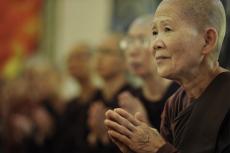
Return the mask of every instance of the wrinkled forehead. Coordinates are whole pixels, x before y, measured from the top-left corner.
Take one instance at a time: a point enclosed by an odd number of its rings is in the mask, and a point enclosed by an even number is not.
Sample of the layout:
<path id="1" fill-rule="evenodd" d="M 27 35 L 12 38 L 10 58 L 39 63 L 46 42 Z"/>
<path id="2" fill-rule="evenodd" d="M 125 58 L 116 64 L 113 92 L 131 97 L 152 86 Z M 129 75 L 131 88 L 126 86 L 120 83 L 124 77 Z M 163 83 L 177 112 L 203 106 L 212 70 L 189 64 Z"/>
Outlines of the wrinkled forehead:
<path id="1" fill-rule="evenodd" d="M 175 1 L 177 0 L 164 0 L 166 1 L 162 1 L 162 2 L 157 9 L 154 15 L 153 21 L 152 25 L 154 25 L 151 27 L 155 27 L 158 23 L 164 23 L 164 22 L 179 26 L 180 25 L 186 26 L 189 27 L 197 28 L 197 23 L 193 22 L 192 17 L 184 14 L 184 7 L 178 2 Z"/>
<path id="2" fill-rule="evenodd" d="M 158 7 L 154 15 L 153 19 L 153 23 L 157 22 L 159 19 L 160 18 L 171 18 L 177 20 L 182 19 L 182 13 L 180 11 L 180 7 L 174 3 L 167 1 L 162 1 Z"/>

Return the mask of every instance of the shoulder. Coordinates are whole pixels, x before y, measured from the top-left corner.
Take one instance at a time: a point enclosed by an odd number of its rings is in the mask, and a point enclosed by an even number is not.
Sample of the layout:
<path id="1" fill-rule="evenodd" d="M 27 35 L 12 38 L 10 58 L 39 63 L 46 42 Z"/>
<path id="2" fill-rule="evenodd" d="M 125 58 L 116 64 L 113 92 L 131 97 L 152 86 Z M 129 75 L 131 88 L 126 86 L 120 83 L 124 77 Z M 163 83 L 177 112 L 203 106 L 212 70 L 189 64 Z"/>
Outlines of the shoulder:
<path id="1" fill-rule="evenodd" d="M 184 90 L 181 86 L 173 95 L 169 97 L 166 103 L 165 107 L 166 107 L 170 108 L 175 107 L 179 105 L 183 102 L 183 99 L 185 96 L 186 95 Z"/>
<path id="2" fill-rule="evenodd" d="M 185 97 L 187 97 L 185 92 L 183 88 L 182 87 L 178 89 L 167 101 L 164 107 L 164 109 L 162 115 L 162 119 L 166 118 L 171 121 L 175 119 L 173 118 L 176 118 L 181 111 L 183 111 L 184 107 L 183 107 L 185 102 L 186 103 L 188 98 Z"/>
<path id="3" fill-rule="evenodd" d="M 180 85 L 178 83 L 174 82 L 172 82 L 168 87 L 166 92 L 164 96 L 168 98 L 169 97 L 173 95 L 175 92 L 176 94 L 176 90 L 177 92 L 179 88 L 180 90 Z"/>

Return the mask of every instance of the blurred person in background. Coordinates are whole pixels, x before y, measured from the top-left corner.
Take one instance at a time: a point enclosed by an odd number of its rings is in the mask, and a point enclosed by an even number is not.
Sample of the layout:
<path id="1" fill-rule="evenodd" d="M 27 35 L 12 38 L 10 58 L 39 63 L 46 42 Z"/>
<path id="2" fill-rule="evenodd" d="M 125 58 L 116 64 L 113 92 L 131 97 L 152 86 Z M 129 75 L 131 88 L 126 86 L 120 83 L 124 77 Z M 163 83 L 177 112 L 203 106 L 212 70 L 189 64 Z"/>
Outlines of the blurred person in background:
<path id="1" fill-rule="evenodd" d="M 31 82 L 24 77 L 20 77 L 9 84 L 5 90 L 4 107 L 5 111 L 4 120 L 4 129 L 5 133 L 4 137 L 6 141 L 5 142 L 5 152 L 10 153 L 31 153 L 29 152 L 38 153 L 45 153 L 52 152 L 52 139 L 54 128 L 54 120 L 52 116 L 42 104 L 37 100 L 33 94 L 36 90 L 36 88 L 30 88 Z"/>
<path id="2" fill-rule="evenodd" d="M 157 74 L 156 63 L 152 59 L 150 43 L 151 43 L 151 26 L 153 15 L 144 15 L 134 20 L 130 27 L 127 35 L 120 43 L 121 47 L 124 51 L 128 67 L 132 74 L 136 75 L 136 76 L 140 77 L 143 82 L 142 86 L 136 90 L 134 94 L 131 94 L 126 92 L 120 95 L 119 102 L 121 107 L 125 109 L 134 115 L 134 114 L 138 112 L 142 112 L 145 117 L 145 120 L 151 124 L 154 127 L 159 130 L 160 126 L 161 116 L 166 100 L 178 89 L 179 85 L 161 77 Z M 143 111 L 143 109 L 141 105 L 145 106 Z"/>
<path id="3" fill-rule="evenodd" d="M 89 114 L 89 118 L 88 120 L 90 127 L 91 132 L 89 136 L 89 142 L 92 147 L 92 152 L 105 153 L 109 152 L 114 153 L 119 151 L 116 146 L 115 146 L 109 141 L 103 121 L 105 118 L 104 114 L 106 110 L 110 108 L 114 108 L 118 107 L 118 95 L 125 91 L 131 91 L 134 89 L 127 79 L 126 76 L 127 69 L 123 53 L 122 52 L 119 47 L 119 43 L 122 37 L 120 34 L 111 34 L 104 39 L 99 45 L 96 51 L 96 56 L 95 54 L 96 62 L 96 68 L 97 72 L 104 82 L 102 90 L 102 99 L 97 101 L 90 107 Z"/>
<path id="4" fill-rule="evenodd" d="M 31 97 L 27 94 L 28 90 L 28 83 L 26 80 L 22 79 L 16 79 L 7 84 L 3 92 L 4 110 L 4 132 L 5 130 L 4 137 L 5 141 L 4 144 L 4 148 L 5 152 L 10 153 L 18 152 L 21 153 L 26 153 L 27 151 L 27 140 L 31 138 L 33 134 L 33 123 L 31 118 L 35 103 L 31 102 Z"/>
<path id="5" fill-rule="evenodd" d="M 92 78 L 93 74 L 92 59 L 92 51 L 89 45 L 85 43 L 79 43 L 73 48 L 68 56 L 67 61 L 68 68 L 69 72 L 74 79 L 79 83 L 80 87 L 80 92 L 78 95 L 68 102 L 63 116 L 59 125 L 59 128 L 57 132 L 57 137 L 55 148 L 55 153 L 83 153 L 87 152 L 87 139 L 89 131 L 88 124 L 87 125 L 88 111 L 90 106 L 93 101 L 95 101 L 101 97 L 100 92 L 98 88 L 94 83 Z"/>
<path id="6" fill-rule="evenodd" d="M 24 74 L 23 74 L 25 78 L 26 79 L 30 82 L 29 87 L 31 88 L 31 92 L 33 91 L 35 92 L 31 93 L 34 97 L 52 116 L 55 120 L 57 123 L 64 110 L 64 105 L 62 100 L 59 94 L 59 90 L 61 82 L 62 82 L 61 77 L 61 75 L 57 69 L 49 63 L 45 61 L 41 60 L 41 61 L 29 64 L 25 68 Z"/>
<path id="7" fill-rule="evenodd" d="M 230 29 L 228 28 L 227 27 L 226 32 L 225 38 L 223 43 L 222 48 L 221 54 L 219 59 L 220 63 L 220 65 L 229 69 L 230 69 L 230 51 L 229 53 L 230 47 Z M 221 0 L 225 8 L 226 12 L 226 24 L 229 25 L 230 23 L 230 2 L 227 0 Z"/>
<path id="8" fill-rule="evenodd" d="M 53 152 L 53 147 L 55 139 L 55 135 L 59 122 L 64 110 L 64 104 L 59 94 L 59 86 L 62 80 L 61 81 L 60 75 L 58 70 L 48 62 L 42 60 L 35 63 L 31 63 L 25 69 L 23 77 L 29 81 L 29 90 L 32 97 L 34 102 L 35 101 L 39 107 L 33 112 L 33 120 L 36 124 L 38 128 L 42 129 L 44 131 L 37 132 L 35 142 L 30 144 L 32 151 L 30 152 Z M 52 127 L 48 128 L 47 125 L 52 125 Z M 46 131 L 46 135 L 42 134 Z"/>

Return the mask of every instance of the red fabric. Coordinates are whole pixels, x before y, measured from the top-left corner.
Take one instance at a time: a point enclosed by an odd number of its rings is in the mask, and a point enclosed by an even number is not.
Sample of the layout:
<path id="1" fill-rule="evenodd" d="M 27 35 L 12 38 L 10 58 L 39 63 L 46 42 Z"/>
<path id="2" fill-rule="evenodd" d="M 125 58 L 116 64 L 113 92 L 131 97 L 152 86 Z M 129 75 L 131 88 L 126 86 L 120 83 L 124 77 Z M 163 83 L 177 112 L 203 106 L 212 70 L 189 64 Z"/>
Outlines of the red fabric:
<path id="1" fill-rule="evenodd" d="M 41 26 L 41 13 L 43 4 L 43 0 L 0 0 L 0 72 L 8 60 L 14 55 L 18 48 L 14 46 L 19 46 L 21 52 L 22 50 L 22 55 L 27 55 L 33 53 L 36 49 L 38 45 L 40 36 Z"/>

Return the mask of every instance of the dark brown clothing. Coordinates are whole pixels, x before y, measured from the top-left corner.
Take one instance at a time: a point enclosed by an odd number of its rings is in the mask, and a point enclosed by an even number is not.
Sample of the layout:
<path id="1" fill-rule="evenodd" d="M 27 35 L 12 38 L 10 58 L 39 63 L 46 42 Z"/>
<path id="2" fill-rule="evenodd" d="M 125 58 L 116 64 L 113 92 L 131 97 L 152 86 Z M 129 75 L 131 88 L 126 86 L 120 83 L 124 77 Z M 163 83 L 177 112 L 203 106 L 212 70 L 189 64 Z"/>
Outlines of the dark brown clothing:
<path id="1" fill-rule="evenodd" d="M 91 104 L 99 99 L 101 99 L 101 92 L 100 90 L 96 90 L 94 94 L 92 94 L 88 101 L 83 102 L 77 97 L 71 100 L 68 104 L 65 111 L 63 116 L 59 122 L 58 129 L 56 135 L 56 139 L 55 146 L 54 151 L 55 149 L 55 153 L 86 153 L 88 149 L 87 140 L 87 136 L 89 132 L 89 128 L 87 123 L 88 113 L 89 108 Z"/>
<path id="2" fill-rule="evenodd" d="M 174 94 L 172 93 L 176 93 L 175 92 L 179 87 L 179 85 L 178 84 L 173 82 L 167 89 L 165 93 L 163 94 L 162 98 L 156 101 L 151 100 L 149 99 L 145 96 L 142 88 L 138 88 L 133 94 L 133 96 L 137 97 L 142 103 L 147 112 L 148 118 L 152 126 L 158 130 L 160 130 L 161 117 L 162 111 L 163 113 L 164 106 L 168 98 Z"/>
<path id="3" fill-rule="evenodd" d="M 126 91 L 133 93 L 134 91 L 134 87 L 128 83 L 125 83 L 125 84 L 121 86 L 119 90 L 115 93 L 111 99 L 107 99 L 102 96 L 101 99 L 97 99 L 100 101 L 102 101 L 102 102 L 107 108 L 112 109 L 119 107 L 118 102 L 118 98 L 120 94 Z M 86 153 L 120 153 L 120 151 L 116 145 L 114 143 L 110 142 L 108 144 L 104 144 L 98 140 L 96 145 L 93 147 L 88 147 L 88 152 Z"/>
<path id="4" fill-rule="evenodd" d="M 158 153 L 222 153 L 229 153 L 230 151 L 230 96 L 229 92 L 230 88 L 230 72 L 225 72 L 218 75 L 210 84 L 200 97 L 197 99 L 190 101 L 185 91 L 181 88 L 170 98 L 165 106 L 164 111 L 162 116 L 161 133 L 162 135 L 168 143 L 159 150 Z"/>
<path id="5" fill-rule="evenodd" d="M 105 106 L 112 109 L 117 108 L 119 107 L 118 100 L 119 102 L 118 98 L 120 94 L 126 91 L 130 92 L 132 95 L 135 91 L 135 89 L 130 83 L 126 83 L 122 85 L 118 91 L 116 91 L 116 94 L 115 92 L 111 99 L 107 99 L 104 97 L 102 97 L 101 101 L 103 102 Z"/>

